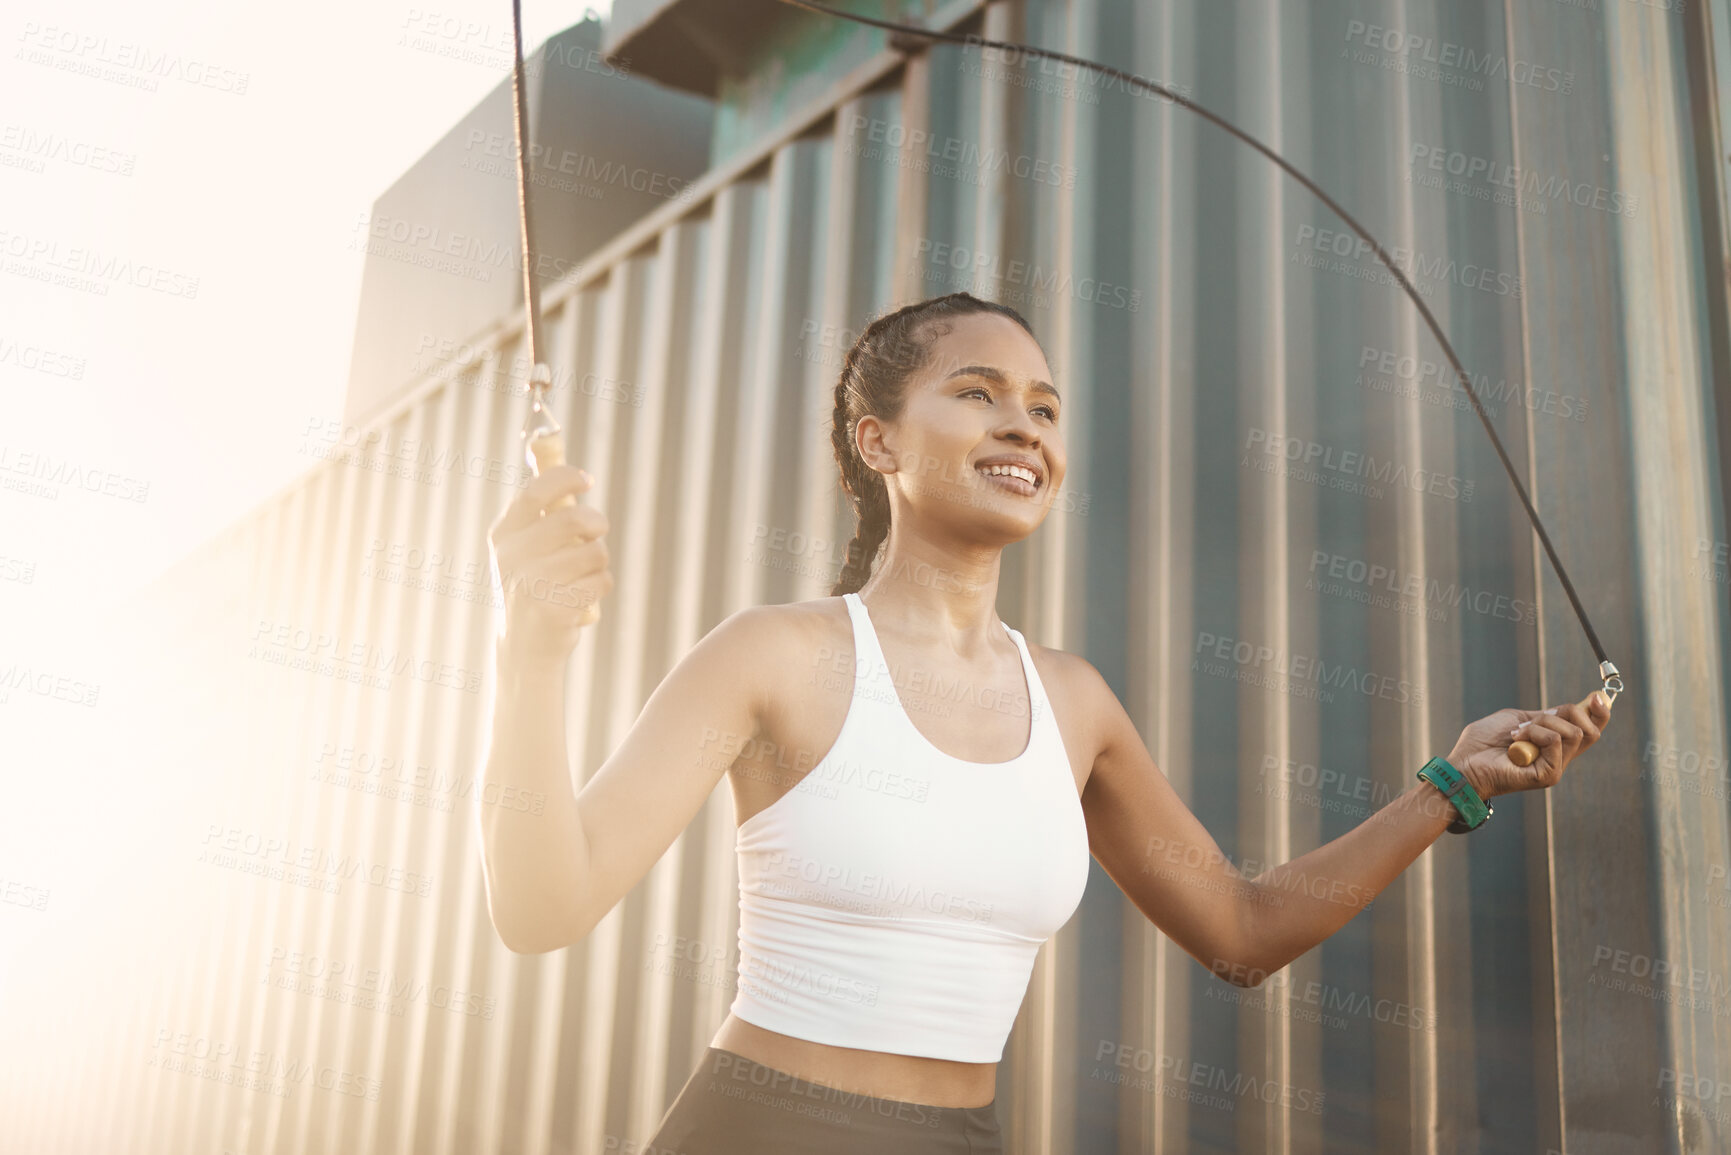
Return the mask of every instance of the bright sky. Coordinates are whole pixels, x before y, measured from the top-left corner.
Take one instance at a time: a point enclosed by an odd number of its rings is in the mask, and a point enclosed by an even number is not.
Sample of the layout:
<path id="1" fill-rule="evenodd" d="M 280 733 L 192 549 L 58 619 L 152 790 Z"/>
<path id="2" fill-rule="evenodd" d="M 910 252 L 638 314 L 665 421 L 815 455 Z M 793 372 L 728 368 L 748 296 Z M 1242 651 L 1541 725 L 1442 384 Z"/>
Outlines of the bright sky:
<path id="1" fill-rule="evenodd" d="M 48 639 L 84 606 L 111 604 L 310 468 L 297 446 L 309 418 L 341 417 L 364 257 L 349 246 L 359 214 L 510 71 L 510 0 L 437 0 L 419 5 L 318 0 L 282 8 L 162 0 L 145 6 L 123 0 L 40 1 L 6 8 L 0 64 L 0 636 L 7 648 Z M 593 10 L 606 18 L 612 0 L 523 0 L 524 41 L 532 48 Z M 73 467 L 86 485 L 39 480 Z"/>

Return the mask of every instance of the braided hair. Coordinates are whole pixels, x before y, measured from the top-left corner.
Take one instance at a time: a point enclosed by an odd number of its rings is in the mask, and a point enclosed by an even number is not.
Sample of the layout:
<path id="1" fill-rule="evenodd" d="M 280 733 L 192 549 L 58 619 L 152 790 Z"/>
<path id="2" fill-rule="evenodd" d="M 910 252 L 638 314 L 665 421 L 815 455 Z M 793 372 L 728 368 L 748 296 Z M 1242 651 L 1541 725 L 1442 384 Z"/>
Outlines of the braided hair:
<path id="1" fill-rule="evenodd" d="M 891 511 L 884 477 L 864 462 L 853 437 L 860 418 L 867 415 L 894 422 L 904 409 L 906 379 L 925 364 L 933 340 L 948 329 L 934 322 L 979 313 L 996 313 L 1009 318 L 1034 337 L 1028 322 L 1012 307 L 980 299 L 964 291 L 921 300 L 872 320 L 848 351 L 836 388 L 831 441 L 839 467 L 842 487 L 857 517 L 856 530 L 847 547 L 844 566 L 830 596 L 859 591 L 867 581 L 890 529 Z"/>

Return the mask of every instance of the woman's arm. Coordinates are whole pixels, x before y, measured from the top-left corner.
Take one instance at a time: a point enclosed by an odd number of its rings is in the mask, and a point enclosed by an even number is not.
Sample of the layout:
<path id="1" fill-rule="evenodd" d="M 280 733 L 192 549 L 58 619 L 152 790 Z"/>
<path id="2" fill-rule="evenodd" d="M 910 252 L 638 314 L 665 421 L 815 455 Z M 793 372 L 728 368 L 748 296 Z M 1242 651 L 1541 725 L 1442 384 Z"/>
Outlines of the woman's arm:
<path id="1" fill-rule="evenodd" d="M 1082 800 L 1094 856 L 1140 911 L 1214 974 L 1236 985 L 1255 985 L 1331 935 L 1360 911 L 1441 835 L 1457 813 L 1435 788 L 1420 782 L 1347 834 L 1286 864 L 1247 880 L 1231 863 L 1157 767 L 1120 701 L 1092 666 L 1078 658 L 1080 677 L 1088 684 L 1089 720 L 1101 742 Z M 1485 797 L 1555 783 L 1569 759 L 1596 739 L 1609 711 L 1596 703 L 1593 717 L 1574 704 L 1553 712 L 1504 710 L 1470 725 L 1448 758 Z M 1523 770 L 1508 762 L 1506 753 L 1515 725 L 1534 719 L 1525 737 L 1540 747 L 1540 760 Z"/>
<path id="2" fill-rule="evenodd" d="M 590 851 L 571 783 L 567 753 L 565 715 L 566 658 L 542 652 L 523 653 L 503 636 L 495 644 L 495 692 L 491 736 L 484 766 L 474 791 L 481 836 L 484 886 L 491 920 L 505 945 L 514 952 L 533 953 L 575 938 L 575 915 L 587 879 Z"/>
<path id="3" fill-rule="evenodd" d="M 1334 933 L 1432 844 L 1458 815 L 1456 808 L 1429 782 L 1419 782 L 1351 831 L 1282 866 L 1261 873 L 1251 883 L 1266 899 L 1254 909 L 1250 957 L 1239 964 L 1249 968 L 1248 980 L 1254 986 Z M 1609 718 L 1609 705 L 1602 695 L 1592 696 L 1590 710 L 1574 703 L 1543 711 L 1501 710 L 1464 728 L 1447 758 L 1485 800 L 1518 790 L 1547 788 L 1558 781 L 1571 760 L 1597 740 Z M 1539 749 L 1539 759 L 1524 769 L 1508 760 L 1508 748 L 1519 736 Z"/>
<path id="4" fill-rule="evenodd" d="M 1330 936 L 1366 906 L 1444 833 L 1459 812 L 1436 788 L 1425 782 L 1419 782 L 1347 833 L 1283 865 L 1267 870 L 1249 882 L 1259 896 L 1250 911 L 1252 925 L 1242 958 L 1213 960 L 1215 974 L 1241 985 L 1256 985 Z M 1451 754 L 1449 761 L 1459 769 L 1460 765 Z"/>
<path id="5" fill-rule="evenodd" d="M 519 657 L 502 641 L 492 742 L 478 792 L 487 898 L 492 922 L 507 947 L 518 953 L 541 953 L 577 943 L 643 878 L 698 813 L 745 743 L 757 737 L 769 691 L 763 659 L 775 652 L 775 607 L 756 607 L 735 613 L 706 635 L 659 684 L 623 741 L 575 795 L 565 746 L 563 661 Z"/>
<path id="6" fill-rule="evenodd" d="M 609 526 L 604 514 L 574 499 L 593 482 L 571 465 L 554 465 L 533 479 L 490 527 L 489 542 L 504 608 L 495 649 L 495 696 L 489 748 L 475 794 L 489 916 L 506 947 L 520 953 L 542 953 L 579 942 L 638 883 L 697 814 L 744 744 L 756 736 L 780 652 L 779 606 L 738 611 L 709 632 L 670 672 L 651 696 L 625 739 L 581 790 L 574 794 L 567 752 L 565 672 L 569 652 L 612 584 L 603 537 Z"/>

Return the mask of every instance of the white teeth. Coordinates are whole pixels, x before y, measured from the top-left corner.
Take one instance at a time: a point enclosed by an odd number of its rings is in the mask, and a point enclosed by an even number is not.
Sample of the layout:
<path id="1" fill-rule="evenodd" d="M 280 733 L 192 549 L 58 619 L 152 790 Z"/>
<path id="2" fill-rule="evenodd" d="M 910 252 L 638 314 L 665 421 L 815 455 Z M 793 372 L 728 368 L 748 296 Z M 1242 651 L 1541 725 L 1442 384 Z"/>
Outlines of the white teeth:
<path id="1" fill-rule="evenodd" d="M 1038 485 L 1037 475 L 1029 468 L 1017 465 L 999 464 L 990 464 L 978 468 L 987 475 L 1016 477 L 1036 486 Z"/>

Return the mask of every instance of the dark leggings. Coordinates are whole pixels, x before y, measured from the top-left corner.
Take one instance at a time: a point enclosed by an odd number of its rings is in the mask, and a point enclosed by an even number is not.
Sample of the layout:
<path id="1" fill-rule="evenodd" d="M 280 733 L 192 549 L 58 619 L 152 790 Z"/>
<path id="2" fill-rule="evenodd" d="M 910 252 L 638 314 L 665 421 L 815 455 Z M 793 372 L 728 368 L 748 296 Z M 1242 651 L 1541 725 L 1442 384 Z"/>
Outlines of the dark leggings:
<path id="1" fill-rule="evenodd" d="M 1004 1150 L 994 1104 L 974 1108 L 942 1107 L 865 1096 L 806 1081 L 734 1053 L 711 1046 L 663 1118 L 653 1137 L 637 1151 L 641 1155 L 999 1155 Z"/>

